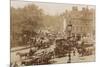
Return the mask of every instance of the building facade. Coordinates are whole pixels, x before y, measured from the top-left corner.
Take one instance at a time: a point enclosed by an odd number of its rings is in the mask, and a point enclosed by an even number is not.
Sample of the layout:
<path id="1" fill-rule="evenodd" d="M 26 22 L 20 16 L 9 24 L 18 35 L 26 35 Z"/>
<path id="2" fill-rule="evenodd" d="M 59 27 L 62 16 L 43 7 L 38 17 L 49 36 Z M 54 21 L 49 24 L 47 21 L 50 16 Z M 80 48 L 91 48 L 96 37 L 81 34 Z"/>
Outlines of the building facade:
<path id="1" fill-rule="evenodd" d="M 88 6 L 86 7 L 84 7 L 80 10 L 78 10 L 78 7 L 74 6 L 73 8 L 72 6 L 72 10 L 68 12 L 65 13 L 66 23 L 66 29 L 67 31 L 67 26 L 69 23 L 70 21 L 72 25 L 72 33 L 79 34 L 85 34 L 85 35 L 89 34 L 90 35 L 94 35 L 95 33 L 95 13 L 94 9 L 90 8 L 90 10 Z"/>

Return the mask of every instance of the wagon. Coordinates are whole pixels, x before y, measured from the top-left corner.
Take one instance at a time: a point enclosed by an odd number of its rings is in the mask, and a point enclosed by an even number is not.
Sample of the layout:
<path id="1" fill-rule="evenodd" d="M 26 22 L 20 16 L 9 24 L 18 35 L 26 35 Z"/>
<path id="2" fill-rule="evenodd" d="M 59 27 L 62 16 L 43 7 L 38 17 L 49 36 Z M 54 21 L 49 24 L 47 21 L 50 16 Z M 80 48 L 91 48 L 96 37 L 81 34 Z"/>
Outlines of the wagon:
<path id="1" fill-rule="evenodd" d="M 41 49 L 43 50 L 38 50 L 34 55 L 27 58 L 28 59 L 23 59 L 22 61 L 22 65 L 27 65 L 25 66 L 30 65 L 40 65 L 47 64 L 51 64 L 50 60 L 52 59 L 52 52 L 48 52 L 47 54 L 45 49 Z"/>
<path id="2" fill-rule="evenodd" d="M 58 39 L 56 40 L 56 44 L 55 53 L 56 57 L 61 57 L 65 56 L 68 52 L 68 47 L 67 40 L 65 39 Z"/>

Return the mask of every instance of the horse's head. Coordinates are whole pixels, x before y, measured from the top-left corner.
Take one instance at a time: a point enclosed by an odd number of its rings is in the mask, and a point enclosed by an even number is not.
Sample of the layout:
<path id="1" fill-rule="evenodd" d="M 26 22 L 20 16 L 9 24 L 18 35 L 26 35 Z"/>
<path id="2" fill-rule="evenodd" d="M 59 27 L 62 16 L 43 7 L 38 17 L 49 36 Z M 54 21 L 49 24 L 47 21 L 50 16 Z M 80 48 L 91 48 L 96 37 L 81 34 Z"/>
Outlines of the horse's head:
<path id="1" fill-rule="evenodd" d="M 20 55 L 20 52 L 17 52 L 16 55 Z"/>

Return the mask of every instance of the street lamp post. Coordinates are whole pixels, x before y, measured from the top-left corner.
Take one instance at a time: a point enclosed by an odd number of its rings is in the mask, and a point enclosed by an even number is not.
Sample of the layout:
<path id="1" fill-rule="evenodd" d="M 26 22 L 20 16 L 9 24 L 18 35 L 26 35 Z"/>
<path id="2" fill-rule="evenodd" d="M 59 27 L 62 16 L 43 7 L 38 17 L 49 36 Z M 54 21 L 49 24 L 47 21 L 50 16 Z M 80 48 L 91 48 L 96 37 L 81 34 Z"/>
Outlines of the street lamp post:
<path id="1" fill-rule="evenodd" d="M 71 20 L 70 22 L 67 26 L 68 36 L 69 40 L 68 38 L 68 47 L 69 45 L 68 49 L 69 47 L 68 52 L 68 58 L 69 58 L 67 63 L 71 63 L 71 41 L 70 41 L 72 28 Z"/>

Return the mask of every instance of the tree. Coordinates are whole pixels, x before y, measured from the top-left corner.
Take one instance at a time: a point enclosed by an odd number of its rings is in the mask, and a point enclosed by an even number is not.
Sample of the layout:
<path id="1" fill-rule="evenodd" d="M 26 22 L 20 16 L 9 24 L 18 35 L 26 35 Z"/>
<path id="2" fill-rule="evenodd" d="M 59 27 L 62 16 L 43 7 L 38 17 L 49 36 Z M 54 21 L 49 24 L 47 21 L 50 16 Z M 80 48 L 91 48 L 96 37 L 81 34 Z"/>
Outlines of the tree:
<path id="1" fill-rule="evenodd" d="M 23 8 L 17 8 L 11 7 L 11 42 L 12 40 L 11 44 L 13 44 L 10 46 L 16 46 L 20 45 L 19 42 L 19 40 L 22 40 L 18 38 L 20 38 L 20 37 L 23 32 L 23 30 L 31 31 L 31 32 L 35 30 L 37 30 L 43 26 L 42 21 L 43 12 L 41 8 L 40 10 L 36 5 L 32 4 L 33 5 L 28 5 Z"/>

